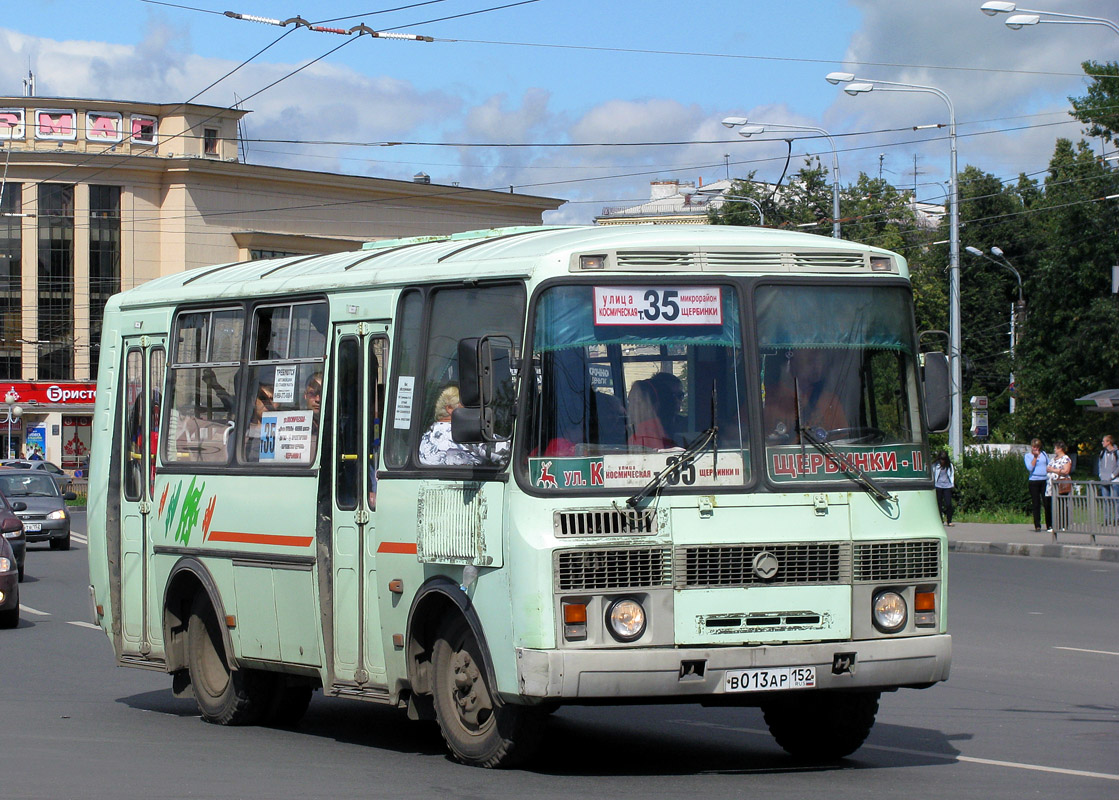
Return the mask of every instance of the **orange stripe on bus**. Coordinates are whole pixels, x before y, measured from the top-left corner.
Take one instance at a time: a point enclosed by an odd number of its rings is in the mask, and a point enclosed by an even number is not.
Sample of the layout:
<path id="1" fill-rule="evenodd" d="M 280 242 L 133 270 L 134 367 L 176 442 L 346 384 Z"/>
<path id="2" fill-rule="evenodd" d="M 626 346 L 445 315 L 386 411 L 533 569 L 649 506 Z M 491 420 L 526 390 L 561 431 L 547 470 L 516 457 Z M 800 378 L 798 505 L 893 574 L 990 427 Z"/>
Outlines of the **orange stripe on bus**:
<path id="1" fill-rule="evenodd" d="M 314 539 L 310 536 L 301 536 L 266 534 L 225 531 L 211 531 L 207 541 L 212 542 L 225 542 L 303 547 L 308 546 Z"/>
<path id="2" fill-rule="evenodd" d="M 409 554 L 417 554 L 417 546 L 415 543 L 401 542 L 382 542 L 379 546 L 377 552 L 382 553 Z"/>

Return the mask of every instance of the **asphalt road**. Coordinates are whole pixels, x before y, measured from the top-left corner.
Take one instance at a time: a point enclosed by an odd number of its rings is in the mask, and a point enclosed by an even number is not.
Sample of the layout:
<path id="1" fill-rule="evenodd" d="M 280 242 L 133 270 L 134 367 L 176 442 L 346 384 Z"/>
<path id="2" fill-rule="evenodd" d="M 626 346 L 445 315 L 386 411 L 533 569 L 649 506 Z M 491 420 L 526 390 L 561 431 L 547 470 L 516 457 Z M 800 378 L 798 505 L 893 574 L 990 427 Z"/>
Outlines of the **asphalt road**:
<path id="1" fill-rule="evenodd" d="M 528 769 L 507 771 L 472 770 L 449 761 L 433 725 L 409 723 L 398 710 L 316 696 L 300 729 L 221 728 L 201 722 L 193 702 L 172 699 L 167 675 L 115 667 L 108 639 L 88 623 L 85 537 L 78 533 L 69 553 L 32 545 L 22 590 L 23 620 L 18 630 L 0 631 L 0 798 L 404 798 L 737 797 L 794 798 L 810 797 L 1119 798 L 1119 564 L 955 553 L 950 557 L 950 623 L 956 647 L 951 679 L 933 689 L 884 694 L 877 724 L 867 744 L 848 760 L 827 769 L 802 766 L 785 755 L 770 739 L 758 711 L 677 706 L 562 709 L 552 717 L 542 757 Z"/>

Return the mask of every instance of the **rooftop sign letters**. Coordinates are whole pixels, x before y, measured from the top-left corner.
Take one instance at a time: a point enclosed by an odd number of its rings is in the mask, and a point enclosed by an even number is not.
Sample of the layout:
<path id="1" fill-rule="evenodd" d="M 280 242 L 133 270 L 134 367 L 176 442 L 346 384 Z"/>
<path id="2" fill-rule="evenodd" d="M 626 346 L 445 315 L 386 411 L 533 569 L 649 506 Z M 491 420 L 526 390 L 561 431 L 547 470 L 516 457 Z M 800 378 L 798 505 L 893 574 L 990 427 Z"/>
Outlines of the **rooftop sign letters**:
<path id="1" fill-rule="evenodd" d="M 85 141 L 115 145 L 127 139 L 133 144 L 155 146 L 158 142 L 158 118 L 141 114 L 131 114 L 126 118 L 122 113 L 109 111 L 95 111 L 79 112 L 73 109 L 48 109 L 0 108 L 0 140 L 11 141 L 27 139 L 27 113 L 32 115 L 31 127 L 34 131 L 34 139 L 42 141 L 77 141 L 80 132 Z M 84 114 L 84 127 L 81 119 Z"/>
<path id="2" fill-rule="evenodd" d="M 0 397 L 5 397 L 9 391 L 16 395 L 14 402 L 21 405 L 80 406 L 93 406 L 95 399 L 97 385 L 93 382 L 78 382 L 74 381 L 52 382 L 41 381 L 36 383 L 14 381 L 0 384 Z"/>

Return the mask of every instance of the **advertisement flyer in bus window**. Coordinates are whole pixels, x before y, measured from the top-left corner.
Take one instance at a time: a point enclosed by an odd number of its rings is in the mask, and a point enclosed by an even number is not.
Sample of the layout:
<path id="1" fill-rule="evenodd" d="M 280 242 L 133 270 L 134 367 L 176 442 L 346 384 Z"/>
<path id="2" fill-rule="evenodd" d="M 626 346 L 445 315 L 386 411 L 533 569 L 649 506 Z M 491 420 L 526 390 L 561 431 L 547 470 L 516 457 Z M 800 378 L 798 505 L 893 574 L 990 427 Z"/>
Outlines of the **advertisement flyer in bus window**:
<path id="1" fill-rule="evenodd" d="M 308 409 L 284 412 L 271 412 L 262 414 L 260 452 L 259 461 L 264 462 L 295 464 L 309 464 L 313 458 L 314 448 L 313 412 Z"/>

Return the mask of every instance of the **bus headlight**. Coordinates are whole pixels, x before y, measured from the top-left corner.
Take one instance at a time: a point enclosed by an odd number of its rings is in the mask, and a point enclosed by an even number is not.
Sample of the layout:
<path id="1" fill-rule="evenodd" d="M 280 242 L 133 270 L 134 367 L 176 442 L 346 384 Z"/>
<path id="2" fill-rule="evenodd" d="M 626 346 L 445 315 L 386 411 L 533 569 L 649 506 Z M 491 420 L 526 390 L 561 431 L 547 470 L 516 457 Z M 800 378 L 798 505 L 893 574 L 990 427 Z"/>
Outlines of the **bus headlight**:
<path id="1" fill-rule="evenodd" d="M 608 608 L 606 616 L 608 629 L 613 637 L 620 642 L 631 642 L 641 637 L 646 629 L 646 615 L 642 606 L 638 601 L 628 598 L 624 598 L 613 601 Z"/>
<path id="2" fill-rule="evenodd" d="M 906 601 L 902 595 L 895 591 L 881 591 L 874 596 L 872 617 L 874 625 L 881 631 L 887 633 L 893 633 L 902 629 L 907 622 L 908 612 Z"/>

